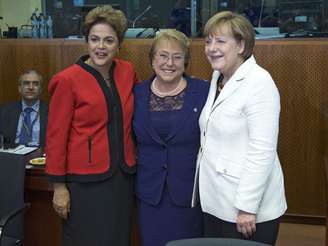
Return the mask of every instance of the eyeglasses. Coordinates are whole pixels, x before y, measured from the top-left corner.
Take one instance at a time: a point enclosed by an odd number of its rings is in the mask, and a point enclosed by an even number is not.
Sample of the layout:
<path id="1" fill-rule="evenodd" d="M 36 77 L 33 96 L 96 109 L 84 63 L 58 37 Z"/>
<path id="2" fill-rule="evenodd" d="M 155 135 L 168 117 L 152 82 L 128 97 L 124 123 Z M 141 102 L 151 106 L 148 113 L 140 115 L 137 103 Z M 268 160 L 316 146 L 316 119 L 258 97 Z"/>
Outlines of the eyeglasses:
<path id="1" fill-rule="evenodd" d="M 36 87 L 40 86 L 40 81 L 22 81 L 21 84 L 23 87 L 27 87 L 31 86 Z"/>
<path id="2" fill-rule="evenodd" d="M 167 53 L 158 53 L 156 54 L 156 58 L 157 58 L 159 62 L 164 63 L 166 63 L 171 59 L 173 63 L 177 64 L 178 63 L 184 62 L 185 56 L 182 54 L 173 54 L 171 55 Z"/>

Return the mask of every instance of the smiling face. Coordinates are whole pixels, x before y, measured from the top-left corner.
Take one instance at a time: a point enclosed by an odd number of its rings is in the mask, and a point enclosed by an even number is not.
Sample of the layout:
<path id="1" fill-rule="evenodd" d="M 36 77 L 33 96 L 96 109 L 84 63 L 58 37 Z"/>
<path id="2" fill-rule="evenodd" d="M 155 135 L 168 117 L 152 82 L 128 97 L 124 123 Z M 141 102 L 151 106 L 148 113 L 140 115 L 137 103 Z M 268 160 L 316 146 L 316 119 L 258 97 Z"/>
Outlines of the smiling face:
<path id="1" fill-rule="evenodd" d="M 161 40 L 155 49 L 155 53 L 152 62 L 152 66 L 154 71 L 156 75 L 157 81 L 160 83 L 170 83 L 174 84 L 179 82 L 185 70 L 185 55 L 183 50 L 177 42 L 166 40 Z"/>
<path id="2" fill-rule="evenodd" d="M 34 72 L 23 74 L 20 78 L 18 89 L 18 90 L 26 104 L 31 105 L 33 105 L 36 100 L 38 100 L 41 93 L 41 78 L 38 74 Z"/>
<path id="3" fill-rule="evenodd" d="M 90 58 L 90 65 L 96 69 L 100 70 L 104 69 L 108 70 L 112 63 L 114 57 L 118 51 L 119 45 L 118 38 L 115 31 L 109 24 L 103 23 L 99 23 L 92 26 L 89 32 L 87 44 L 88 44 L 88 51 Z"/>
<path id="4" fill-rule="evenodd" d="M 237 69 L 244 61 L 243 57 L 241 55 L 244 49 L 245 43 L 243 40 L 241 41 L 236 40 L 232 35 L 230 29 L 225 25 L 217 28 L 215 32 L 207 36 L 205 42 L 205 53 L 213 69 L 221 72 L 225 78 L 230 78 Z"/>

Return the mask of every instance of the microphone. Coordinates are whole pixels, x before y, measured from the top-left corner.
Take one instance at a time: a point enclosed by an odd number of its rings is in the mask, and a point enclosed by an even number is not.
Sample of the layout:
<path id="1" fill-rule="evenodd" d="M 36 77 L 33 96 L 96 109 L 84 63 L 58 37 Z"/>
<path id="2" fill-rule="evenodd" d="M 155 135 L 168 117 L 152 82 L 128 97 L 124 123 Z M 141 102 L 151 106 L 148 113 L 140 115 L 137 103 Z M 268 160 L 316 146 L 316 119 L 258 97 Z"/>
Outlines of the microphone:
<path id="1" fill-rule="evenodd" d="M 0 15 L 0 20 L 3 19 L 2 15 L 1 17 Z"/>
<path id="2" fill-rule="evenodd" d="M 132 28 L 135 28 L 135 25 L 137 21 L 149 11 L 152 7 L 150 4 L 145 10 L 134 19 L 132 26 Z"/>
<path id="3" fill-rule="evenodd" d="M 145 28 L 135 36 L 137 37 L 135 38 L 139 38 L 142 34 L 148 30 L 148 28 Z"/>

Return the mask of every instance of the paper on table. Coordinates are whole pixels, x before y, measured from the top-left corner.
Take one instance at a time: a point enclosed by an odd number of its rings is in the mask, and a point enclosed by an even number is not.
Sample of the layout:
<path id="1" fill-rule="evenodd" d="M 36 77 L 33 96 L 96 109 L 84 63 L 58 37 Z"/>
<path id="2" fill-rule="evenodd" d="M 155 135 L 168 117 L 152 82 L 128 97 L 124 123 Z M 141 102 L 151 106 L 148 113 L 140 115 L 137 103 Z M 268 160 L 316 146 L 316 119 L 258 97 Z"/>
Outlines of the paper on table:
<path id="1" fill-rule="evenodd" d="M 29 153 L 37 149 L 39 147 L 29 147 L 22 145 L 21 145 L 17 146 L 17 147 L 13 149 L 9 149 L 1 150 L 1 152 L 8 153 L 10 153 L 22 155 Z"/>

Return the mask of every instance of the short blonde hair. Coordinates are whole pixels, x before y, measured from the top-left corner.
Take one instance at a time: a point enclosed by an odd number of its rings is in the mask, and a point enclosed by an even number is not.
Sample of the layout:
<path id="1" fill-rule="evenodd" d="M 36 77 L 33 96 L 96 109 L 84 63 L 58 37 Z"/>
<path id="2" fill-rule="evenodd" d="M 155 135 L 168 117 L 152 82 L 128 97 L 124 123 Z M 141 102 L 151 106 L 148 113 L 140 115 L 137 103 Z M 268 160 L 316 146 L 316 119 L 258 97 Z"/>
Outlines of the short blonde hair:
<path id="1" fill-rule="evenodd" d="M 87 42 L 88 40 L 88 36 L 91 28 L 96 24 L 100 23 L 104 23 L 109 25 L 113 28 L 117 35 L 119 43 L 120 44 L 123 42 L 124 36 L 127 29 L 127 20 L 123 12 L 119 10 L 115 10 L 111 5 L 105 5 L 103 6 L 99 6 L 91 10 L 86 16 L 84 24 L 84 32 L 86 40 Z"/>
<path id="2" fill-rule="evenodd" d="M 152 62 L 157 51 L 158 46 L 160 42 L 164 40 L 170 42 L 175 43 L 179 45 L 183 51 L 185 59 L 184 58 L 184 63 L 185 67 L 187 67 L 189 63 L 190 53 L 189 48 L 190 44 L 189 40 L 185 34 L 179 31 L 173 29 L 162 31 L 161 31 L 156 35 L 150 48 L 149 57 L 151 61 Z"/>
<path id="3" fill-rule="evenodd" d="M 217 30 L 223 26 L 225 26 L 229 28 L 234 39 L 240 42 L 240 41 L 244 40 L 245 46 L 243 53 L 241 54 L 244 60 L 248 59 L 252 55 L 255 43 L 255 32 L 253 27 L 251 23 L 243 16 L 239 14 L 228 11 L 224 11 L 216 14 L 209 19 L 206 24 L 204 30 L 204 36 L 214 35 Z"/>

